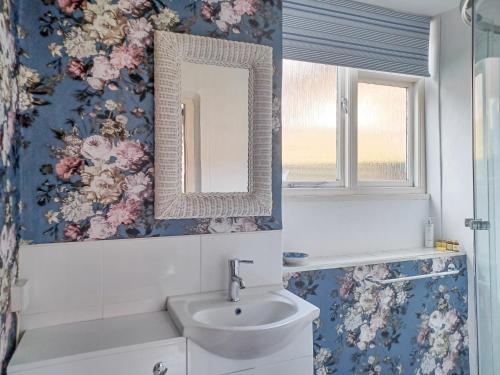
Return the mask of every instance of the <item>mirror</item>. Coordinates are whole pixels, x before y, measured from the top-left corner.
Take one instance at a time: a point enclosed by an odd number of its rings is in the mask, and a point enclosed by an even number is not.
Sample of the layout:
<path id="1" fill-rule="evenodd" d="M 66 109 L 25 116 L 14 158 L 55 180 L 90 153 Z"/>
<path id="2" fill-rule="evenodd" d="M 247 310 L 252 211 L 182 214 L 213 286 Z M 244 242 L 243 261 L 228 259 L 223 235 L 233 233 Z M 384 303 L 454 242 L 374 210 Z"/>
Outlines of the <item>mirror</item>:
<path id="1" fill-rule="evenodd" d="M 182 170 L 183 184 L 183 193 L 248 192 L 248 139 L 249 135 L 248 126 L 248 88 L 249 70 L 244 68 L 227 67 L 194 63 L 183 61 L 181 65 L 182 109 L 183 166 Z"/>
<path id="2" fill-rule="evenodd" d="M 270 216 L 272 207 L 272 47 L 164 31 L 156 31 L 155 36 L 155 218 L 160 219 L 240 217 L 245 216 Z"/>

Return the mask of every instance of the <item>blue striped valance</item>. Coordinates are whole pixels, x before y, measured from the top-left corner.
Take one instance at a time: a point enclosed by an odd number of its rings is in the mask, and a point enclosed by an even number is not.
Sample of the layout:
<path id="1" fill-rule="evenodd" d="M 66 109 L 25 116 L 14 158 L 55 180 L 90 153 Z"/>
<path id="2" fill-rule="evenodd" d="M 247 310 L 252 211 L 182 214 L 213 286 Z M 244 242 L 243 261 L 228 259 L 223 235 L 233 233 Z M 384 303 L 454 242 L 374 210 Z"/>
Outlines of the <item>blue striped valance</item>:
<path id="1" fill-rule="evenodd" d="M 370 5 L 350 0 L 283 0 L 283 58 L 365 69 L 423 76 L 429 76 L 428 61 L 430 17 L 412 15 L 377 6 Z"/>

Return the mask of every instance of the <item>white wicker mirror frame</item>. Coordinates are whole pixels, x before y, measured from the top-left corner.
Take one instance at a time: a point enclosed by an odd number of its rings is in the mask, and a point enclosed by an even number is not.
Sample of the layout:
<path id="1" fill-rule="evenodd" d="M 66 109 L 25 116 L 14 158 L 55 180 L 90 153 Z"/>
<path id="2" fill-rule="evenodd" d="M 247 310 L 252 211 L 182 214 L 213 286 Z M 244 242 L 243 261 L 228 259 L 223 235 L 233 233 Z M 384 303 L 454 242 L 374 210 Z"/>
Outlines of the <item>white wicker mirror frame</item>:
<path id="1" fill-rule="evenodd" d="M 207 218 L 226 217 L 262 216 L 271 216 L 272 205 L 272 47 L 218 39 L 156 30 L 155 36 L 155 213 L 157 219 Z M 248 192 L 222 193 L 182 193 L 182 125 L 181 102 L 181 61 L 196 63 L 249 69 L 248 89 L 249 93 L 249 127 Z"/>

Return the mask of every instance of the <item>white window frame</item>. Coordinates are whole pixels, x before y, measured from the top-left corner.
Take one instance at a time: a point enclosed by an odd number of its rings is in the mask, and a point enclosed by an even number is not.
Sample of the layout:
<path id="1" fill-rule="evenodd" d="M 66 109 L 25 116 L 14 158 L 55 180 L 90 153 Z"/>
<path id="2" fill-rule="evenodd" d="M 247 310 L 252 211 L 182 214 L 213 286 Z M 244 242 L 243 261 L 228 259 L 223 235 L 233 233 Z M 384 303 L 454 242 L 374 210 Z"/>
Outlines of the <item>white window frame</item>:
<path id="1" fill-rule="evenodd" d="M 338 79 L 337 86 L 338 99 L 337 104 L 337 171 L 338 181 L 325 183 L 284 183 L 283 189 L 285 196 L 293 196 L 316 195 L 325 196 L 329 195 L 340 196 L 373 196 L 382 195 L 386 196 L 413 195 L 426 196 L 425 165 L 425 109 L 424 79 L 419 77 L 369 71 L 338 67 L 337 75 Z M 407 127 L 408 131 L 407 144 L 407 167 L 408 179 L 404 181 L 358 181 L 357 176 L 358 161 L 357 142 L 357 92 L 358 82 L 381 84 L 408 88 L 407 110 L 408 116 Z"/>
<path id="2" fill-rule="evenodd" d="M 283 182 L 283 189 L 287 189 L 290 192 L 302 192 L 312 191 L 316 189 L 323 191 L 338 191 L 346 186 L 346 174 L 345 170 L 346 162 L 346 144 L 345 140 L 347 127 L 346 124 L 346 119 L 344 110 L 347 90 L 348 86 L 347 81 L 347 69 L 342 67 L 337 67 L 337 73 L 336 75 L 337 79 L 336 86 L 337 91 L 336 114 L 336 133 L 337 153 L 336 157 L 337 181 L 311 182 L 293 181 Z"/>

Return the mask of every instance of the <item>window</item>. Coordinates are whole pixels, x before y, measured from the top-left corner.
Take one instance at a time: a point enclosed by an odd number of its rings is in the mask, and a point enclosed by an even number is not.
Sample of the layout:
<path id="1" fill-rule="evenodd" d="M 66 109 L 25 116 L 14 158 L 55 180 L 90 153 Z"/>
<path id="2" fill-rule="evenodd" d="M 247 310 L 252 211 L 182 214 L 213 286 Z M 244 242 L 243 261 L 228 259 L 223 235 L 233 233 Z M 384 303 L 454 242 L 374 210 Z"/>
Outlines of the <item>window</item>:
<path id="1" fill-rule="evenodd" d="M 283 108 L 287 108 L 283 113 L 283 123 L 287 125 L 283 127 L 283 153 L 286 157 L 283 162 L 286 180 L 296 183 L 335 184 L 340 180 L 337 168 L 337 110 L 336 106 L 337 98 L 337 67 L 333 66 L 289 60 L 285 60 L 286 67 L 283 72 L 286 85 L 283 97 Z"/>
<path id="2" fill-rule="evenodd" d="M 422 85 L 418 78 L 385 73 L 377 73 L 307 62 L 283 60 L 283 187 L 288 188 L 325 188 L 337 193 L 362 194 L 379 192 L 424 193 L 422 117 L 418 108 L 423 104 Z"/>

